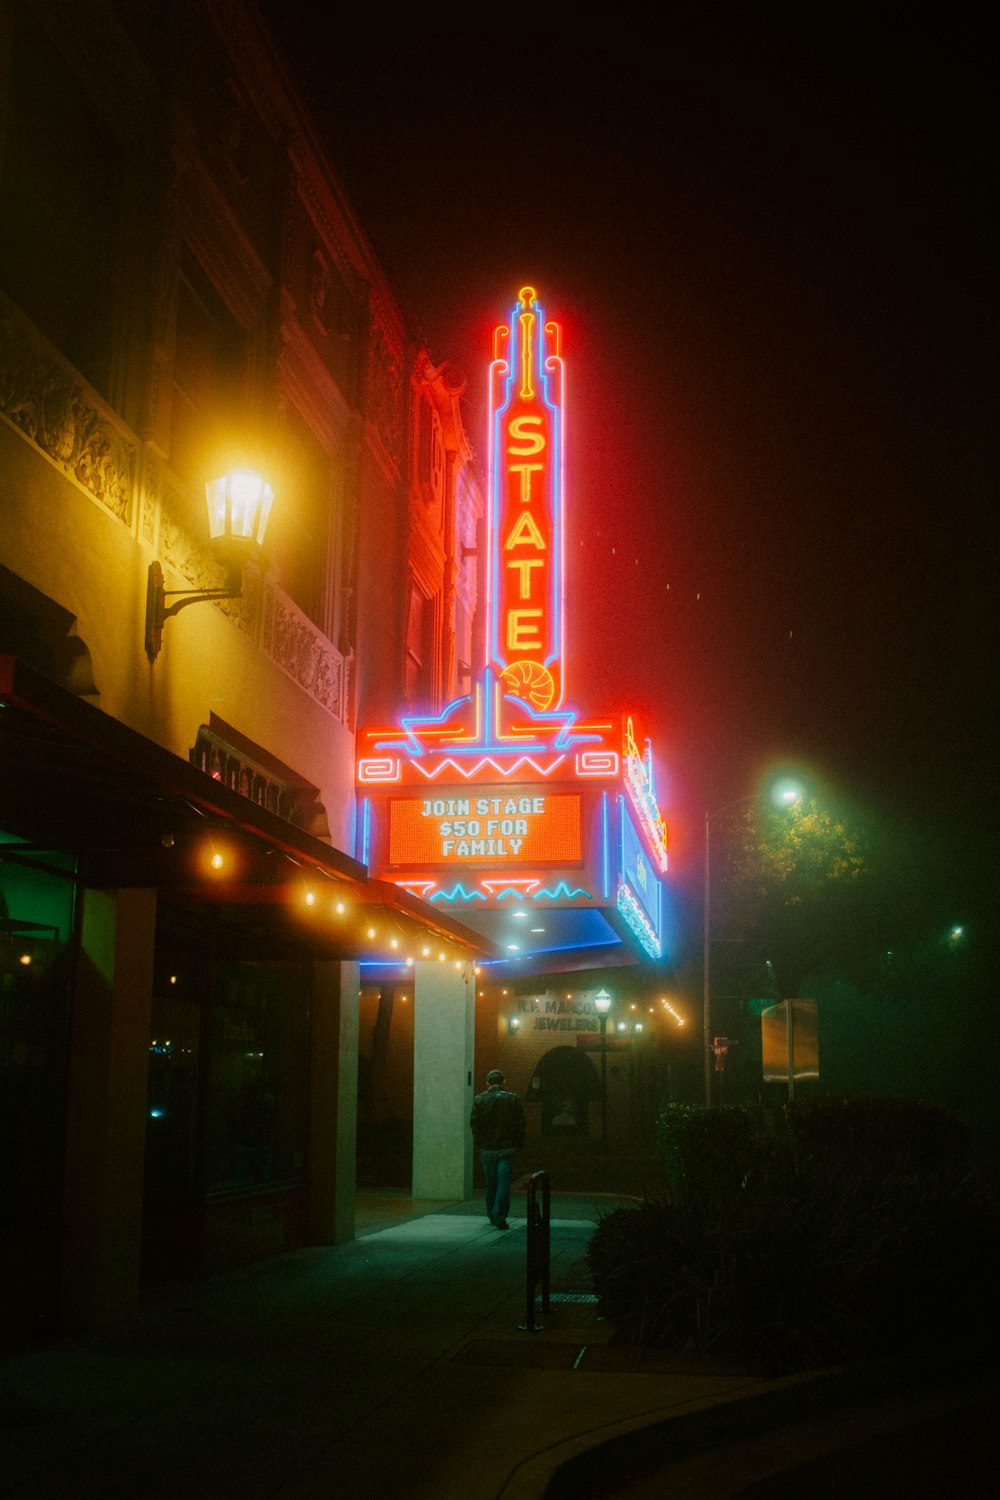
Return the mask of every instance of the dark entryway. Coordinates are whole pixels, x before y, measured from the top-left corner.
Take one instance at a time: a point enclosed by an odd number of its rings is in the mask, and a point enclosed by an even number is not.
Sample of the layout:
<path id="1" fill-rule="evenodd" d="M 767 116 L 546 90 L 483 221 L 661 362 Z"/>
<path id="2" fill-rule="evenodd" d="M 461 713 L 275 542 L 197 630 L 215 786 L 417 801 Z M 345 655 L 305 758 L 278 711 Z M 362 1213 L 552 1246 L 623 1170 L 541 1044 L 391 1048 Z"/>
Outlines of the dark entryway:
<path id="1" fill-rule="evenodd" d="M 589 1105 L 600 1100 L 600 1081 L 592 1062 L 587 1056 L 571 1047 L 557 1047 L 544 1055 L 536 1065 L 531 1083 L 531 1099 L 542 1105 L 541 1130 L 542 1136 L 587 1136 L 589 1132 Z"/>

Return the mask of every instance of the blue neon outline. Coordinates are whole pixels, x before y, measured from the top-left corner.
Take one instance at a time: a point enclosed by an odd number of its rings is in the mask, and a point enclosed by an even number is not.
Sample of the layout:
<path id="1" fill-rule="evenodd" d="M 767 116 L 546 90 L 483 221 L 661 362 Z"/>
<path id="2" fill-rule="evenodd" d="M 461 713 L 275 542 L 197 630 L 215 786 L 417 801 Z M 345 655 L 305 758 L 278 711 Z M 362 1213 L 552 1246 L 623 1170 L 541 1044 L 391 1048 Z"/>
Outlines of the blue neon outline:
<path id="1" fill-rule="evenodd" d="M 657 944 L 657 955 L 662 951 L 662 880 L 659 872 L 648 858 L 637 828 L 632 820 L 626 797 L 619 792 L 620 836 L 620 881 L 617 906 L 621 911 L 621 888 L 627 887 L 632 900 L 641 914 L 643 921 L 648 922 L 650 931 Z M 655 921 L 647 912 L 642 901 L 634 891 L 634 885 L 630 877 L 626 875 L 625 840 L 626 817 L 632 825 L 632 830 L 641 853 L 649 865 L 651 877 L 655 882 L 657 891 Z"/>
<path id="2" fill-rule="evenodd" d="M 608 792 L 603 792 L 602 797 L 602 897 L 605 901 L 610 900 L 610 844 L 609 821 L 609 803 Z"/>
<path id="3" fill-rule="evenodd" d="M 492 541 L 489 563 L 491 588 L 489 594 L 493 617 L 488 623 L 490 660 L 509 665 L 506 654 L 500 650 L 498 612 L 496 606 L 499 594 L 499 547 L 497 539 L 498 499 L 497 455 L 500 449 L 499 438 L 501 420 L 512 404 L 512 386 L 520 376 L 520 360 L 517 356 L 522 336 L 517 326 L 526 312 L 532 312 L 537 319 L 538 335 L 536 343 L 536 381 L 539 398 L 553 415 L 552 423 L 554 460 L 547 503 L 552 519 L 553 554 L 556 558 L 550 595 L 550 604 L 554 621 L 552 650 L 545 660 L 545 666 L 564 656 L 562 599 L 563 537 L 563 514 L 564 496 L 561 492 L 563 436 L 562 412 L 556 401 L 550 397 L 551 377 L 545 367 L 546 318 L 540 303 L 535 298 L 528 309 L 516 302 L 510 317 L 510 341 L 506 358 L 507 374 L 503 382 L 503 396 L 493 415 L 492 449 L 494 460 L 489 478 L 490 533 Z"/>
<path id="4" fill-rule="evenodd" d="M 370 863 L 372 806 L 369 797 L 362 798 L 361 821 L 361 863 L 367 867 Z"/>
<path id="5" fill-rule="evenodd" d="M 566 753 L 582 745 L 605 742 L 601 733 L 573 732 L 578 712 L 571 709 L 539 710 L 517 694 L 500 693 L 503 700 L 516 705 L 517 710 L 537 732 L 514 741 L 495 740 L 495 692 L 497 673 L 488 665 L 484 669 L 480 690 L 484 696 L 479 737 L 446 744 L 423 745 L 419 737 L 422 728 L 440 727 L 463 706 L 472 702 L 472 694 L 452 700 L 438 715 L 402 715 L 399 724 L 408 741 L 404 750 L 398 739 L 374 741 L 371 748 L 413 758 L 428 757 L 472 757 L 478 755 L 522 756 L 528 753 L 544 751 Z"/>
<path id="6" fill-rule="evenodd" d="M 664 950 L 662 942 L 653 933 L 635 898 L 623 881 L 619 887 L 617 909 L 646 952 L 652 957 L 661 957 Z M 627 905 L 622 897 L 627 897 Z"/>

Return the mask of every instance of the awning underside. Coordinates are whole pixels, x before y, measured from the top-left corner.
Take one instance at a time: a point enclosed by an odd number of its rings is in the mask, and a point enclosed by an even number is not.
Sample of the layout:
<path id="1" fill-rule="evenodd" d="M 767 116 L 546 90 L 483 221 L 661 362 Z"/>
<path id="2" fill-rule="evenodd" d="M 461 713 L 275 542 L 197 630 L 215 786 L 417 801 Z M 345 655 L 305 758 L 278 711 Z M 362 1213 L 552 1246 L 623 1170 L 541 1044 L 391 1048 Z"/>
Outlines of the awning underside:
<path id="1" fill-rule="evenodd" d="M 365 866 L 259 806 L 10 657 L 0 655 L 0 832 L 16 841 L 2 844 L 5 857 L 28 862 L 54 850 L 73 856 L 83 884 L 103 888 L 156 887 L 161 911 L 196 923 L 210 919 L 218 932 L 254 949 L 296 951 L 332 959 L 448 956 L 452 960 L 491 953 L 491 943 L 394 886 L 368 878 Z"/>

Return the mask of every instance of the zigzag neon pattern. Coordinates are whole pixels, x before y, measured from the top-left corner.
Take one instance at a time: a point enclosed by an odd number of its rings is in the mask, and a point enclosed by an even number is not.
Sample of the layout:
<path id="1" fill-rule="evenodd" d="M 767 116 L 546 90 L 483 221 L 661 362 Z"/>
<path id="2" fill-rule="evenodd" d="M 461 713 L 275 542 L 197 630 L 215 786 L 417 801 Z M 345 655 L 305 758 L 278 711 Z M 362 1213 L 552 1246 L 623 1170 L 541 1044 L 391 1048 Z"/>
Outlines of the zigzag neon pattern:
<path id="1" fill-rule="evenodd" d="M 531 899 L 536 900 L 543 898 L 555 899 L 561 896 L 571 900 L 581 895 L 587 899 L 593 899 L 592 893 L 582 888 L 571 889 L 565 881 L 561 881 L 555 888 L 541 890 L 533 895 Z"/>
<path id="2" fill-rule="evenodd" d="M 481 891 L 467 891 L 460 881 L 449 891 L 442 889 L 437 890 L 426 899 L 433 901 L 455 901 L 459 900 L 472 901 L 486 901 L 488 897 Z"/>
<path id="3" fill-rule="evenodd" d="M 593 893 L 583 888 L 569 888 L 567 881 L 561 881 L 553 888 L 543 888 L 531 893 L 524 890 L 524 883 L 497 889 L 497 881 L 490 881 L 487 892 L 480 888 L 468 890 L 462 882 L 458 882 L 449 890 L 438 887 L 435 880 L 398 880 L 394 883 L 429 902 L 452 901 L 485 901 L 493 899 L 499 902 L 508 898 L 518 901 L 565 898 L 570 899 L 583 898 L 593 900 Z"/>
<path id="4" fill-rule="evenodd" d="M 486 756 L 476 763 L 464 766 L 449 757 L 431 766 L 425 766 L 418 761 L 413 762 L 415 768 L 430 782 L 439 779 L 446 770 L 450 769 L 458 775 L 467 780 L 474 778 L 484 767 L 494 770 L 501 779 L 514 779 L 522 768 L 531 768 L 539 777 L 549 777 L 565 761 L 565 756 L 559 755 L 547 765 L 535 760 L 532 756 L 522 755 L 517 760 L 505 765 L 491 756 Z"/>

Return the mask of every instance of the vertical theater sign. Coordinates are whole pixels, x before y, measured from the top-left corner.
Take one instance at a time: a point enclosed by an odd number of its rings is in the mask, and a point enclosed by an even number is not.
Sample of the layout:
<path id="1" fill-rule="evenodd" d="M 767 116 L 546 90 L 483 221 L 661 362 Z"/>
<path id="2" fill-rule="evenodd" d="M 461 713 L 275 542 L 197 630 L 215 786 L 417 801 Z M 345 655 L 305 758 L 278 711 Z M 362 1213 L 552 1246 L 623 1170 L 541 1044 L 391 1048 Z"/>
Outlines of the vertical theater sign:
<path id="1" fill-rule="evenodd" d="M 667 865 L 665 825 L 657 804 L 651 748 L 637 742 L 631 718 L 587 715 L 565 704 L 565 376 L 559 325 L 546 318 L 531 286 L 518 295 L 509 323 L 496 331 L 490 372 L 485 653 L 473 676 L 471 692 L 433 714 L 403 717 L 398 726 L 366 730 L 359 738 L 360 858 L 379 876 L 448 911 L 489 939 L 499 961 L 523 972 L 624 963 L 663 954 L 663 880 Z"/>
<path id="2" fill-rule="evenodd" d="M 559 325 L 545 322 L 531 288 L 524 288 L 510 324 L 496 330 L 490 376 L 489 501 L 487 546 L 489 645 L 490 664 L 506 690 L 542 711 L 559 708 L 562 702 L 564 477 L 563 472 L 563 365 L 559 349 Z"/>

